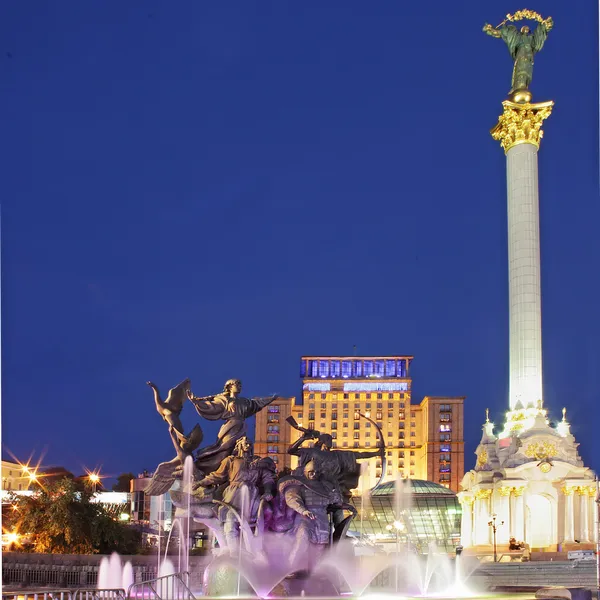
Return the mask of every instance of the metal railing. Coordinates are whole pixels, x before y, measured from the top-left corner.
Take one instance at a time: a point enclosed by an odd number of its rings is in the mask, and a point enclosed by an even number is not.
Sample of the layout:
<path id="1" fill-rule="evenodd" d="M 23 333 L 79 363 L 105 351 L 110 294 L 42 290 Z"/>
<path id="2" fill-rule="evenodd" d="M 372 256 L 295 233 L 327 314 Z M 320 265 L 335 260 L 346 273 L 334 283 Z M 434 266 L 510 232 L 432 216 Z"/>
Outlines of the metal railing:
<path id="1" fill-rule="evenodd" d="M 160 577 L 152 580 L 132 584 L 127 591 L 127 598 L 132 600 L 136 599 L 147 600 L 196 600 L 194 595 L 189 587 L 190 575 L 188 571 Z"/>
<path id="2" fill-rule="evenodd" d="M 125 589 L 52 589 L 24 590 L 18 590 L 2 592 L 2 600 L 126 600 Z"/>

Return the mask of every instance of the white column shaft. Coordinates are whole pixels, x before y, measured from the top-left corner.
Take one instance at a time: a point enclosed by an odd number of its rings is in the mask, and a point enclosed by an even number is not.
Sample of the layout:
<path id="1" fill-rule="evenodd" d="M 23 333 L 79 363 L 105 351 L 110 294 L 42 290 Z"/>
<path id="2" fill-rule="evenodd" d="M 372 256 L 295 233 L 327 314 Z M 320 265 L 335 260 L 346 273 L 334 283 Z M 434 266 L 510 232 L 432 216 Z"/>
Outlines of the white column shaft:
<path id="1" fill-rule="evenodd" d="M 590 520 L 589 518 L 590 514 L 589 498 L 587 494 L 583 494 L 580 499 L 581 505 L 581 541 L 589 542 L 591 538 L 589 528 Z"/>
<path id="2" fill-rule="evenodd" d="M 516 499 L 515 495 L 511 491 L 510 500 L 510 514 L 509 537 L 516 537 Z"/>
<path id="3" fill-rule="evenodd" d="M 515 508 L 515 524 L 516 528 L 515 535 L 517 541 L 524 541 L 525 535 L 524 525 L 525 523 L 525 506 L 523 494 L 516 497 Z"/>
<path id="4" fill-rule="evenodd" d="M 514 410 L 519 400 L 524 407 L 535 406 L 542 397 L 541 302 L 539 214 L 537 148 L 528 142 L 511 147 L 507 154 L 508 224 L 509 276 L 509 327 L 510 361 L 510 388 L 509 395 L 510 409 Z"/>
<path id="5" fill-rule="evenodd" d="M 472 547 L 473 531 L 473 517 L 472 513 L 473 509 L 473 504 L 468 502 L 463 502 L 462 507 L 461 537 L 461 544 L 465 547 Z"/>
<path id="6" fill-rule="evenodd" d="M 565 496 L 565 529 L 564 540 L 570 542 L 574 541 L 574 522 L 573 499 L 573 495 L 571 494 Z"/>

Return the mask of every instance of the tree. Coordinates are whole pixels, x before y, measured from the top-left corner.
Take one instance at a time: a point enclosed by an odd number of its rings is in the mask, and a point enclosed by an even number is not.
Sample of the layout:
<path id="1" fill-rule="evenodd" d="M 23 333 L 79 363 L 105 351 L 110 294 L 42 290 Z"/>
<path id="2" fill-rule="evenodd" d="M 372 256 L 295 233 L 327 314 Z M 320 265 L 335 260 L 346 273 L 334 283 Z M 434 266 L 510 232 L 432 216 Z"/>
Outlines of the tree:
<path id="1" fill-rule="evenodd" d="M 114 519 L 102 505 L 90 501 L 92 495 L 89 490 L 78 491 L 76 483 L 67 479 L 40 487 L 32 496 L 19 496 L 14 498 L 15 509 L 10 511 L 4 524 L 4 529 L 20 533 L 27 542 L 27 548 L 34 552 L 64 554 L 110 553 L 114 551 L 124 554 L 136 553 L 140 543 L 140 535 L 138 531 Z"/>
<path id="2" fill-rule="evenodd" d="M 113 485 L 112 490 L 119 492 L 130 492 L 130 481 L 136 477 L 133 473 L 123 473 L 117 477 L 117 483 Z"/>

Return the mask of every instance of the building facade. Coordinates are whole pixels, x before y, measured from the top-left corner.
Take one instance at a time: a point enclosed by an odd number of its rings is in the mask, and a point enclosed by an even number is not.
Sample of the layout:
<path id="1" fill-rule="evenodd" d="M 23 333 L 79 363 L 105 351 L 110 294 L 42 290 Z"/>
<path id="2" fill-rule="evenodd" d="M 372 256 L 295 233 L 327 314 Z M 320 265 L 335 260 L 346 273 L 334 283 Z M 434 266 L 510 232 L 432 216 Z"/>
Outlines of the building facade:
<path id="1" fill-rule="evenodd" d="M 335 448 L 362 451 L 373 450 L 380 446 L 379 432 L 365 416 L 376 422 L 383 436 L 386 457 L 385 466 L 379 458 L 366 461 L 363 489 L 369 489 L 381 481 L 394 481 L 398 476 L 434 481 L 457 492 L 464 472 L 463 408 L 464 397 L 425 397 L 419 405 L 412 404 L 410 371 L 412 356 L 360 357 L 328 357 L 304 356 L 301 360 L 302 400 L 291 406 L 293 415 L 300 426 L 332 434 Z M 291 430 L 290 442 L 296 441 L 302 434 L 296 430 Z M 295 456 L 290 465 L 295 466 Z"/>
<path id="2" fill-rule="evenodd" d="M 21 491 L 28 490 L 31 483 L 31 480 L 28 469 L 16 462 L 4 460 L 1 461 L 2 487 L 2 491 Z"/>
<path id="3" fill-rule="evenodd" d="M 265 457 L 269 456 L 276 464 L 279 471 L 291 467 L 291 457 L 286 451 L 292 443 L 292 430 L 286 419 L 293 415 L 293 409 L 296 399 L 292 398 L 278 397 L 267 407 L 256 414 L 255 421 L 255 441 L 254 450 L 256 455 Z"/>

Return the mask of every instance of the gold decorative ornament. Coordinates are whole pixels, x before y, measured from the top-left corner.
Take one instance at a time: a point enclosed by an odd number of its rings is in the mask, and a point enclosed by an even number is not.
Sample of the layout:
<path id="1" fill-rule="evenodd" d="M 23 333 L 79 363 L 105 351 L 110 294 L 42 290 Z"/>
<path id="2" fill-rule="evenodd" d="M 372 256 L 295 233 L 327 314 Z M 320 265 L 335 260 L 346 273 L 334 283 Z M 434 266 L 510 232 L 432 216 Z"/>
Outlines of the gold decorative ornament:
<path id="1" fill-rule="evenodd" d="M 510 496 L 512 489 L 512 488 L 508 486 L 504 486 L 499 488 L 499 492 L 501 496 L 506 497 Z"/>
<path id="2" fill-rule="evenodd" d="M 478 467 L 482 467 L 486 465 L 488 461 L 488 456 L 487 449 L 483 448 L 479 454 L 477 458 L 476 465 Z"/>
<path id="3" fill-rule="evenodd" d="M 525 449 L 524 453 L 527 457 L 536 459 L 537 460 L 541 460 L 554 457 L 558 455 L 558 450 L 555 444 L 550 442 L 534 442 L 529 444 Z"/>
<path id="4" fill-rule="evenodd" d="M 474 503 L 475 499 L 473 496 L 463 496 L 460 503 L 471 506 Z"/>
<path id="5" fill-rule="evenodd" d="M 525 490 L 525 486 L 519 486 L 512 488 L 512 490 L 515 496 L 518 497 L 522 496 Z"/>
<path id="6" fill-rule="evenodd" d="M 493 138 L 499 142 L 506 153 L 517 144 L 530 143 L 539 149 L 540 141 L 543 137 L 542 122 L 550 116 L 554 102 L 550 101 L 541 103 L 517 103 L 506 100 L 503 104 L 503 112 L 496 125 L 490 132 Z"/>
<path id="7" fill-rule="evenodd" d="M 565 485 L 561 487 L 561 491 L 565 496 L 569 496 L 573 495 L 575 488 L 572 486 L 567 486 Z"/>
<path id="8" fill-rule="evenodd" d="M 509 21 L 517 22 L 525 19 L 534 20 L 545 25 L 549 32 L 553 26 L 553 21 L 551 17 L 545 19 L 539 14 L 533 11 L 526 9 L 516 11 L 513 15 L 507 14 L 506 20 L 501 23 L 497 28 Z"/>
<path id="9" fill-rule="evenodd" d="M 486 500 L 490 498 L 492 494 L 492 490 L 490 489 L 483 489 L 476 491 L 475 496 L 477 499 L 482 500 Z"/>
<path id="10" fill-rule="evenodd" d="M 539 468 L 542 473 L 548 473 L 552 468 L 552 464 L 549 462 L 544 462 L 539 465 Z"/>

